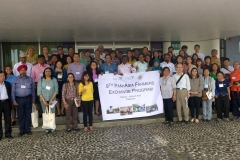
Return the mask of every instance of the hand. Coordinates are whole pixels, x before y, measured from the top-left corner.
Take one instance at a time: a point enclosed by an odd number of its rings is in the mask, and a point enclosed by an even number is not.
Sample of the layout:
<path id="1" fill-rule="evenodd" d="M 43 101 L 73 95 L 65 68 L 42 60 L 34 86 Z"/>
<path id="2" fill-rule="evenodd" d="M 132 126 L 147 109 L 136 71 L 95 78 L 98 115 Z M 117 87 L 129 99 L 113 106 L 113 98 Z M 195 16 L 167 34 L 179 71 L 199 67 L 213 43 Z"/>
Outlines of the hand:
<path id="1" fill-rule="evenodd" d="M 123 76 L 122 72 L 121 74 L 118 74 L 122 76 Z"/>
<path id="2" fill-rule="evenodd" d="M 101 76 L 102 75 L 105 73 L 101 72 Z"/>
<path id="3" fill-rule="evenodd" d="M 81 103 L 78 99 L 77 103 L 78 107 L 82 104 Z"/>
<path id="4" fill-rule="evenodd" d="M 15 106 L 17 106 L 19 105 L 15 102 L 13 102 L 14 107 Z"/>
<path id="5" fill-rule="evenodd" d="M 44 105 L 46 106 L 50 105 L 45 101 L 43 101 Z"/>
<path id="6" fill-rule="evenodd" d="M 188 98 L 189 100 L 190 94 L 189 92 L 187 96 Z"/>
<path id="7" fill-rule="evenodd" d="M 139 67 L 138 66 L 134 67 L 136 68 L 137 71 Z"/>
<path id="8" fill-rule="evenodd" d="M 159 71 L 160 75 L 162 71 L 160 69 Z"/>
<path id="9" fill-rule="evenodd" d="M 117 75 L 117 72 L 114 72 L 114 75 Z"/>
<path id="10" fill-rule="evenodd" d="M 85 87 L 82 91 L 83 93 L 87 91 L 86 90 Z"/>
<path id="11" fill-rule="evenodd" d="M 67 109 L 68 109 L 69 105 L 68 104 L 64 104 L 64 108 Z"/>
<path id="12" fill-rule="evenodd" d="M 35 104 L 35 101 L 33 101 L 32 104 Z"/>
<path id="13" fill-rule="evenodd" d="M 231 100 L 231 96 L 229 94 L 229 100 Z"/>
<path id="14" fill-rule="evenodd" d="M 49 105 L 52 105 L 53 101 L 52 99 L 49 101 Z"/>
<path id="15" fill-rule="evenodd" d="M 176 100 L 176 96 L 175 94 L 172 98 L 173 102 L 177 101 Z"/>
<path id="16" fill-rule="evenodd" d="M 215 98 L 218 98 L 218 95 L 215 95 Z"/>

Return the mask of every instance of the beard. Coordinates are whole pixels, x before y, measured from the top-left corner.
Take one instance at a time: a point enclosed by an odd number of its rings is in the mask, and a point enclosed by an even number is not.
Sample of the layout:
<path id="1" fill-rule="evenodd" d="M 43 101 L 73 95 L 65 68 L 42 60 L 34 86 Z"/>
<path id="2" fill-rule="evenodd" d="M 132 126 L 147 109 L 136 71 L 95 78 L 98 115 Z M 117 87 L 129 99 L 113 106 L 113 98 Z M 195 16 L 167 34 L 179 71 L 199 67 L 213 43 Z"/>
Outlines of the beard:
<path id="1" fill-rule="evenodd" d="M 26 73 L 21 73 L 20 76 L 22 77 L 26 77 Z"/>

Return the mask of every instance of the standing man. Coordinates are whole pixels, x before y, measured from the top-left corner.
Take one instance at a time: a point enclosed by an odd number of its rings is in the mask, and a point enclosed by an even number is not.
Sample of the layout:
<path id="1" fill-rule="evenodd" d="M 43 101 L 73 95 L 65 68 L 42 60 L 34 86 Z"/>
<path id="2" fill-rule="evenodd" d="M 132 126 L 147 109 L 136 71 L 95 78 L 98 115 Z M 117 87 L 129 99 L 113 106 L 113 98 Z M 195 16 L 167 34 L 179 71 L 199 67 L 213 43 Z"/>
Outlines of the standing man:
<path id="1" fill-rule="evenodd" d="M 12 107 L 11 98 L 11 85 L 10 83 L 5 81 L 5 75 L 3 71 L 0 71 L 0 140 L 1 140 L 3 136 L 2 123 L 2 112 L 4 116 L 5 132 L 5 137 L 8 138 L 14 138 L 11 135 L 12 131 L 11 124 L 11 105 Z"/>
<path id="2" fill-rule="evenodd" d="M 121 63 L 118 67 L 118 74 L 121 75 L 134 72 L 136 70 L 130 66 L 132 65 L 128 63 L 128 58 L 125 54 L 122 58 L 122 65 Z"/>
<path id="3" fill-rule="evenodd" d="M 35 95 L 37 92 L 37 82 L 42 78 L 43 74 L 45 68 L 50 67 L 49 65 L 44 63 L 45 59 L 45 56 L 43 55 L 39 55 L 38 58 L 38 64 L 34 65 L 36 66 L 33 66 L 32 70 L 31 75 L 32 78 L 35 83 Z M 42 108 L 40 104 L 39 97 L 36 97 L 36 103 L 38 104 L 39 118 L 43 117 L 42 116 Z"/>
<path id="4" fill-rule="evenodd" d="M 51 60 L 49 63 L 52 70 L 53 72 L 54 70 L 54 68 L 57 61 L 59 60 L 57 55 L 52 55 Z"/>
<path id="5" fill-rule="evenodd" d="M 17 107 L 17 111 L 19 120 L 19 127 L 20 131 L 19 136 L 21 136 L 25 134 L 31 135 L 32 134 L 30 126 L 31 124 L 31 119 L 32 105 L 33 103 L 34 105 L 36 96 L 35 95 L 35 88 L 33 79 L 29 76 L 26 75 L 27 69 L 28 69 L 26 65 L 20 65 L 17 69 L 20 74 L 20 75 L 13 79 L 12 86 L 12 99 L 13 105 Z"/>
<path id="6" fill-rule="evenodd" d="M 26 61 L 26 55 L 24 53 L 20 53 L 19 55 L 20 59 L 20 62 L 15 64 L 13 68 L 13 72 L 14 76 L 19 76 L 19 71 L 18 73 L 17 68 L 21 65 L 26 65 L 28 69 L 26 74 L 28 75 L 26 76 L 30 76 L 31 74 L 31 70 L 33 66 L 32 64 Z"/>
<path id="7" fill-rule="evenodd" d="M 200 51 L 200 45 L 197 44 L 194 46 L 195 54 L 197 54 L 199 59 L 200 57 L 204 63 L 204 61 L 205 55 L 201 52 Z"/>
<path id="8" fill-rule="evenodd" d="M 168 54 L 164 54 L 164 62 L 160 63 L 160 67 L 165 68 L 163 67 L 168 67 L 170 70 L 170 74 L 168 75 L 172 76 L 176 71 L 175 70 L 175 65 L 171 62 L 170 61 L 170 55 Z"/>
<path id="9" fill-rule="evenodd" d="M 113 63 L 111 63 L 111 56 L 110 55 L 106 55 L 105 58 L 106 62 L 105 60 L 105 63 L 102 64 L 100 68 L 101 74 L 105 74 L 114 73 L 112 74 L 116 75 L 118 70 L 117 71 L 117 66 Z"/>
<path id="10" fill-rule="evenodd" d="M 172 54 L 172 58 L 175 59 L 176 59 L 176 55 L 172 52 L 174 52 L 174 48 L 171 46 L 169 47 L 168 48 L 168 54 L 170 52 Z"/>
<path id="11" fill-rule="evenodd" d="M 230 77 L 229 79 L 231 87 L 230 89 L 231 91 L 231 99 L 233 106 L 233 114 L 234 116 L 233 121 L 235 121 L 239 119 L 240 115 L 240 109 L 239 111 L 240 103 L 240 98 L 239 94 L 240 88 L 240 69 L 238 61 L 233 63 L 234 71 L 230 73 Z"/>
<path id="12" fill-rule="evenodd" d="M 217 57 L 218 53 L 219 52 L 215 49 L 214 48 L 211 52 L 212 57 L 211 58 L 211 64 L 215 64 L 214 63 L 218 64 L 219 67 L 221 67 L 221 63 L 219 58 Z"/>
<path id="13" fill-rule="evenodd" d="M 57 49 L 58 54 L 57 55 L 58 60 L 62 62 L 62 66 L 66 65 L 67 63 L 66 58 L 67 60 L 67 55 L 64 55 L 64 51 L 62 46 L 58 46 Z"/>
<path id="14" fill-rule="evenodd" d="M 183 73 L 183 65 L 181 64 L 177 64 L 176 69 L 177 69 L 177 73 L 172 77 L 175 79 L 177 88 L 176 92 L 177 94 L 176 104 L 178 117 L 179 121 L 177 123 L 179 124 L 183 122 L 182 115 L 182 108 L 183 110 L 184 120 L 186 124 L 189 124 L 189 113 L 188 100 L 190 96 L 190 94 L 189 92 L 191 88 L 190 86 L 190 82 L 189 77 L 188 75 Z"/>
<path id="15" fill-rule="evenodd" d="M 138 61 L 139 51 L 139 49 L 134 49 L 134 56 L 137 61 Z"/>
<path id="16" fill-rule="evenodd" d="M 230 59 L 228 58 L 224 58 L 223 61 L 223 67 L 219 70 L 224 73 L 225 77 L 225 79 L 229 79 L 229 76 L 232 71 L 234 71 L 234 68 L 231 66 L 229 66 L 230 62 Z"/>
<path id="17" fill-rule="evenodd" d="M 99 53 L 100 51 L 100 58 L 104 60 L 105 62 L 105 55 L 107 54 L 103 53 L 104 49 L 103 45 L 99 45 L 98 48 Z"/>
<path id="18" fill-rule="evenodd" d="M 105 61 L 101 59 L 99 50 L 96 50 L 95 53 L 95 58 L 92 60 L 94 61 L 98 64 L 98 68 L 102 67 L 101 66 L 104 62 Z"/>
<path id="19" fill-rule="evenodd" d="M 73 56 L 73 58 L 74 62 L 70 64 L 69 63 L 68 69 L 68 73 L 70 73 L 74 74 L 75 80 L 75 82 L 79 83 L 81 80 L 83 72 L 87 70 L 86 69 L 85 65 L 79 62 L 79 60 L 80 58 L 78 53 L 75 53 Z"/>
<path id="20" fill-rule="evenodd" d="M 68 47 L 68 55 L 72 57 L 73 57 L 74 51 L 73 47 L 69 46 L 71 47 Z"/>
<path id="21" fill-rule="evenodd" d="M 142 51 L 144 56 L 148 55 L 148 48 L 147 47 L 143 47 L 143 50 Z"/>
<path id="22" fill-rule="evenodd" d="M 148 65 L 144 60 L 144 56 L 141 52 L 141 55 L 140 53 L 138 57 L 139 61 L 138 61 L 133 64 L 134 68 L 135 66 L 136 72 L 146 72 L 148 69 Z"/>
<path id="23" fill-rule="evenodd" d="M 189 47 L 185 45 L 184 44 L 181 48 L 182 51 L 183 49 L 184 53 L 183 59 L 185 60 L 188 56 L 187 52 L 188 48 Z"/>

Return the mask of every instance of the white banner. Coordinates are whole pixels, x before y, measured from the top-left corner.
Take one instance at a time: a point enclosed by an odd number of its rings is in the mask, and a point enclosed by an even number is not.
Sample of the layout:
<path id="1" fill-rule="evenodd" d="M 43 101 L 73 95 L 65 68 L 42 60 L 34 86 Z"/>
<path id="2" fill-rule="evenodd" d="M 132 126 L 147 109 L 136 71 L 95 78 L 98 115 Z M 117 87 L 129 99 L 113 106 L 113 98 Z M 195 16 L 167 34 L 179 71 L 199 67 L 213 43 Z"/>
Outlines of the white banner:
<path id="1" fill-rule="evenodd" d="M 163 113 L 163 103 L 161 94 L 160 89 L 159 81 L 160 77 L 159 72 L 155 71 L 150 72 L 142 72 L 129 74 L 122 76 L 110 74 L 105 74 L 99 77 L 98 83 L 101 105 L 103 120 L 125 119 L 130 118 L 143 117 L 150 116 L 158 114 Z"/>

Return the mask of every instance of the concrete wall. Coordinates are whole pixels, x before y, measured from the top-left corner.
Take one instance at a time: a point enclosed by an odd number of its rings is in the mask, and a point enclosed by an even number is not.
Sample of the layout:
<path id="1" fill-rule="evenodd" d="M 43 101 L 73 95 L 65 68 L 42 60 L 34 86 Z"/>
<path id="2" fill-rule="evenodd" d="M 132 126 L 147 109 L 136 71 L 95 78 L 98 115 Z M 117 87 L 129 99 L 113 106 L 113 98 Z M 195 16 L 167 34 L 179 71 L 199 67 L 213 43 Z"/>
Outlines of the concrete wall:
<path id="1" fill-rule="evenodd" d="M 226 57 L 230 58 L 231 64 L 235 61 L 236 61 L 240 62 L 240 50 L 239 46 L 240 40 L 240 36 L 235 36 L 237 37 L 233 37 L 231 41 L 228 38 L 226 41 Z"/>
<path id="2" fill-rule="evenodd" d="M 194 45 L 199 44 L 201 48 L 200 47 L 200 51 L 204 53 L 206 55 L 211 55 L 211 50 L 213 49 L 217 49 L 219 54 L 220 52 L 220 43 L 219 39 L 215 39 L 215 40 L 202 41 L 190 42 L 181 42 L 181 46 L 186 45 L 188 46 L 188 50 L 187 53 L 191 55 L 196 52 L 194 50 Z M 166 53 L 167 53 L 169 45 L 170 46 L 171 46 L 171 42 L 163 42 L 163 52 Z M 179 50 L 174 50 L 175 55 L 178 55 Z"/>

